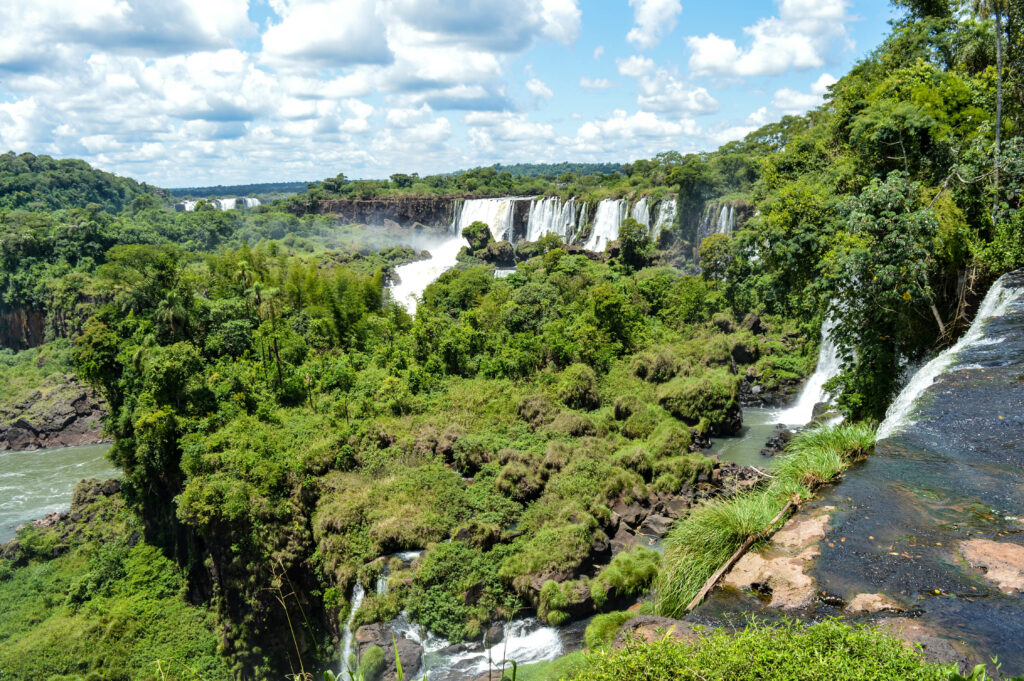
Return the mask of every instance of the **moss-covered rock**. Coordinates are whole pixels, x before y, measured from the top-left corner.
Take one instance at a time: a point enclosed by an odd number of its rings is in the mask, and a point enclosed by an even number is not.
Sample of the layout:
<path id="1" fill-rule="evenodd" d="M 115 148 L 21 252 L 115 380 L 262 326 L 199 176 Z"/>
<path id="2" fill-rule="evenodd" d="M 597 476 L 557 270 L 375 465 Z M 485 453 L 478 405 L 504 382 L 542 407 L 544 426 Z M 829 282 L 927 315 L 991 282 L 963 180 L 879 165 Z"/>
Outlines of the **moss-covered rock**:
<path id="1" fill-rule="evenodd" d="M 732 435 L 738 432 L 742 424 L 738 400 L 738 378 L 724 371 L 706 372 L 701 377 L 679 377 L 662 386 L 658 392 L 658 403 L 675 417 L 690 425 L 697 425 L 702 418 L 707 418 L 711 435 Z"/>
<path id="2" fill-rule="evenodd" d="M 682 367 L 682 362 L 671 347 L 665 347 L 648 350 L 634 356 L 631 365 L 634 374 L 638 377 L 654 383 L 663 383 L 675 377 L 680 371 Z"/>
<path id="3" fill-rule="evenodd" d="M 481 221 L 475 221 L 463 229 L 462 235 L 470 244 L 471 251 L 479 251 L 485 249 L 493 240 L 489 226 L 485 223 Z"/>
<path id="4" fill-rule="evenodd" d="M 656 427 L 648 439 L 648 448 L 655 459 L 678 456 L 689 452 L 692 440 L 689 430 L 677 422 L 670 420 L 665 420 Z"/>
<path id="5" fill-rule="evenodd" d="M 655 429 L 664 417 L 664 413 L 657 409 L 649 405 L 645 405 L 630 415 L 622 426 L 620 432 L 626 437 L 633 439 L 643 439 L 649 436 Z"/>

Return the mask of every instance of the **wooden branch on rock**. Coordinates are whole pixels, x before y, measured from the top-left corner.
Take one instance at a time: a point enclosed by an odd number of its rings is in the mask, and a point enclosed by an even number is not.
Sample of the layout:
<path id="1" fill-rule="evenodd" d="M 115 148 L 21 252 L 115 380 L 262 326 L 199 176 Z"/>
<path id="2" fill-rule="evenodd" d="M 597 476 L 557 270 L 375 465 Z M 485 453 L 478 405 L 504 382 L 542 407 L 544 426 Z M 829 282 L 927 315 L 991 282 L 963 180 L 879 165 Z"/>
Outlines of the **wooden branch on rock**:
<path id="1" fill-rule="evenodd" d="M 744 542 L 720 568 L 707 580 L 702 588 L 686 608 L 687 613 L 691 611 L 700 604 L 722 576 L 730 569 L 749 548 L 752 544 L 770 532 L 772 527 L 787 515 L 789 511 L 798 505 L 794 500 L 790 500 L 764 530 L 749 536 Z"/>

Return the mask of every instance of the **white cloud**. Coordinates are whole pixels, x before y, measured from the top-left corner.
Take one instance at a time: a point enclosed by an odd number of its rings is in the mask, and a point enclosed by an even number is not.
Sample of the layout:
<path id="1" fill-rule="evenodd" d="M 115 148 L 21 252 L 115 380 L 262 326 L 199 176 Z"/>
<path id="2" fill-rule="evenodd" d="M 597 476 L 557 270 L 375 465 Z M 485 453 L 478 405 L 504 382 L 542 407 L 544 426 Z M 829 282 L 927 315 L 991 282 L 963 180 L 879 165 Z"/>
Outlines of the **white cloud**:
<path id="1" fill-rule="evenodd" d="M 772 118 L 767 107 L 760 107 L 759 109 L 753 112 L 747 117 L 747 124 L 759 127 L 764 125 L 770 122 Z"/>
<path id="2" fill-rule="evenodd" d="M 585 89 L 593 91 L 611 88 L 614 84 L 609 80 L 605 78 L 596 78 L 592 79 L 585 76 L 580 78 L 580 86 Z"/>
<path id="3" fill-rule="evenodd" d="M 618 70 L 620 74 L 630 77 L 638 77 L 646 75 L 655 70 L 656 66 L 653 60 L 649 58 L 633 55 L 626 59 L 621 59 L 617 60 Z"/>
<path id="4" fill-rule="evenodd" d="M 353 64 L 386 64 L 394 58 L 388 44 L 385 25 L 377 15 L 373 0 L 347 0 L 341 3 L 324 0 L 290 0 L 279 4 L 278 11 L 282 18 L 280 22 L 269 27 L 262 36 L 263 52 L 268 61 L 275 64 L 291 62 L 303 66 L 341 66 Z"/>
<path id="5" fill-rule="evenodd" d="M 602 45 L 600 45 L 594 49 L 593 54 L 593 58 L 596 60 L 600 58 L 605 52 L 605 47 Z"/>
<path id="6" fill-rule="evenodd" d="M 634 8 L 635 25 L 627 34 L 627 40 L 639 49 L 649 49 L 655 47 L 664 36 L 672 32 L 676 25 L 676 17 L 682 10 L 680 0 L 629 0 L 629 5 Z"/>
<path id="7" fill-rule="evenodd" d="M 707 114 L 718 110 L 720 105 L 705 87 L 691 87 L 674 71 L 658 67 L 652 59 L 634 55 L 628 58 L 617 62 L 619 73 L 636 79 L 640 92 L 637 102 L 642 110 L 664 113 Z"/>
<path id="8" fill-rule="evenodd" d="M 539 99 L 552 99 L 554 95 L 550 88 L 542 81 L 536 78 L 531 78 L 526 83 L 527 90 L 535 97 Z"/>
<path id="9" fill-rule="evenodd" d="M 772 100 L 772 105 L 781 112 L 788 114 L 801 114 L 822 104 L 829 87 L 836 82 L 836 78 L 827 73 L 823 73 L 810 87 L 810 91 L 806 93 L 787 88 L 776 90 Z"/>
<path id="10" fill-rule="evenodd" d="M 734 40 L 721 37 L 713 33 L 703 37 L 693 36 L 687 38 L 687 43 L 692 52 L 689 62 L 690 70 L 697 75 L 752 76 L 757 75 L 778 75 L 792 68 L 803 69 L 822 67 L 836 45 L 853 47 L 845 26 L 852 19 L 846 12 L 846 0 L 780 0 L 778 17 L 765 18 L 743 29 L 751 40 L 749 48 L 739 47 Z"/>

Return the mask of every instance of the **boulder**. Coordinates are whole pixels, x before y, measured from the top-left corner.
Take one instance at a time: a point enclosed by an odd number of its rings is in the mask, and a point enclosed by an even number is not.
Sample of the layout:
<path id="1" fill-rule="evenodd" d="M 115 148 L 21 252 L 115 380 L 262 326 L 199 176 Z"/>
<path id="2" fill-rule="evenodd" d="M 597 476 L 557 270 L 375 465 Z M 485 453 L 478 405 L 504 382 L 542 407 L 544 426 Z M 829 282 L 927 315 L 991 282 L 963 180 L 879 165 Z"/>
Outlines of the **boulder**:
<path id="1" fill-rule="evenodd" d="M 377 678 L 381 681 L 397 681 L 398 677 L 395 653 L 396 647 L 405 678 L 416 678 L 421 666 L 423 651 L 422 646 L 414 641 L 397 635 L 392 625 L 387 622 L 361 626 L 356 632 L 354 637 L 358 655 L 360 659 L 366 650 L 375 645 L 381 648 L 384 652 L 384 665 L 381 673 Z"/>
<path id="2" fill-rule="evenodd" d="M 673 640 L 690 642 L 697 639 L 698 635 L 691 624 L 685 621 L 650 615 L 642 615 L 627 621 L 621 626 L 612 643 L 612 648 L 623 648 L 629 641 L 638 639 L 650 643 L 661 639 L 667 636 Z"/>

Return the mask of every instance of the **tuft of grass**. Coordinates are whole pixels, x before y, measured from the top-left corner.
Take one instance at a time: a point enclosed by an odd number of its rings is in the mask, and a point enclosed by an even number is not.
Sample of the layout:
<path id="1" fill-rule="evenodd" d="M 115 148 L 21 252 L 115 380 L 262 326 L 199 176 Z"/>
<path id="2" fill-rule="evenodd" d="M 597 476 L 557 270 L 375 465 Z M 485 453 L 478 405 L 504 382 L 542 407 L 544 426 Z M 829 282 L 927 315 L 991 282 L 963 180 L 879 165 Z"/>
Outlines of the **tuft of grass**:
<path id="1" fill-rule="evenodd" d="M 693 510 L 688 516 L 676 524 L 668 535 L 662 569 L 658 579 L 658 611 L 665 616 L 679 616 L 706 581 L 740 546 L 749 536 L 773 529 L 767 527 L 790 499 L 809 499 L 815 487 L 834 478 L 854 461 L 866 455 L 874 445 L 874 429 L 864 424 L 842 424 L 835 426 L 821 426 L 801 433 L 791 441 L 774 469 L 774 477 L 768 486 L 724 499 L 714 499 Z"/>
<path id="2" fill-rule="evenodd" d="M 594 617 L 585 630 L 585 640 L 587 648 L 592 651 L 610 646 L 619 630 L 624 623 L 638 616 L 641 613 L 628 611 L 615 611 L 608 613 L 600 614 Z"/>

